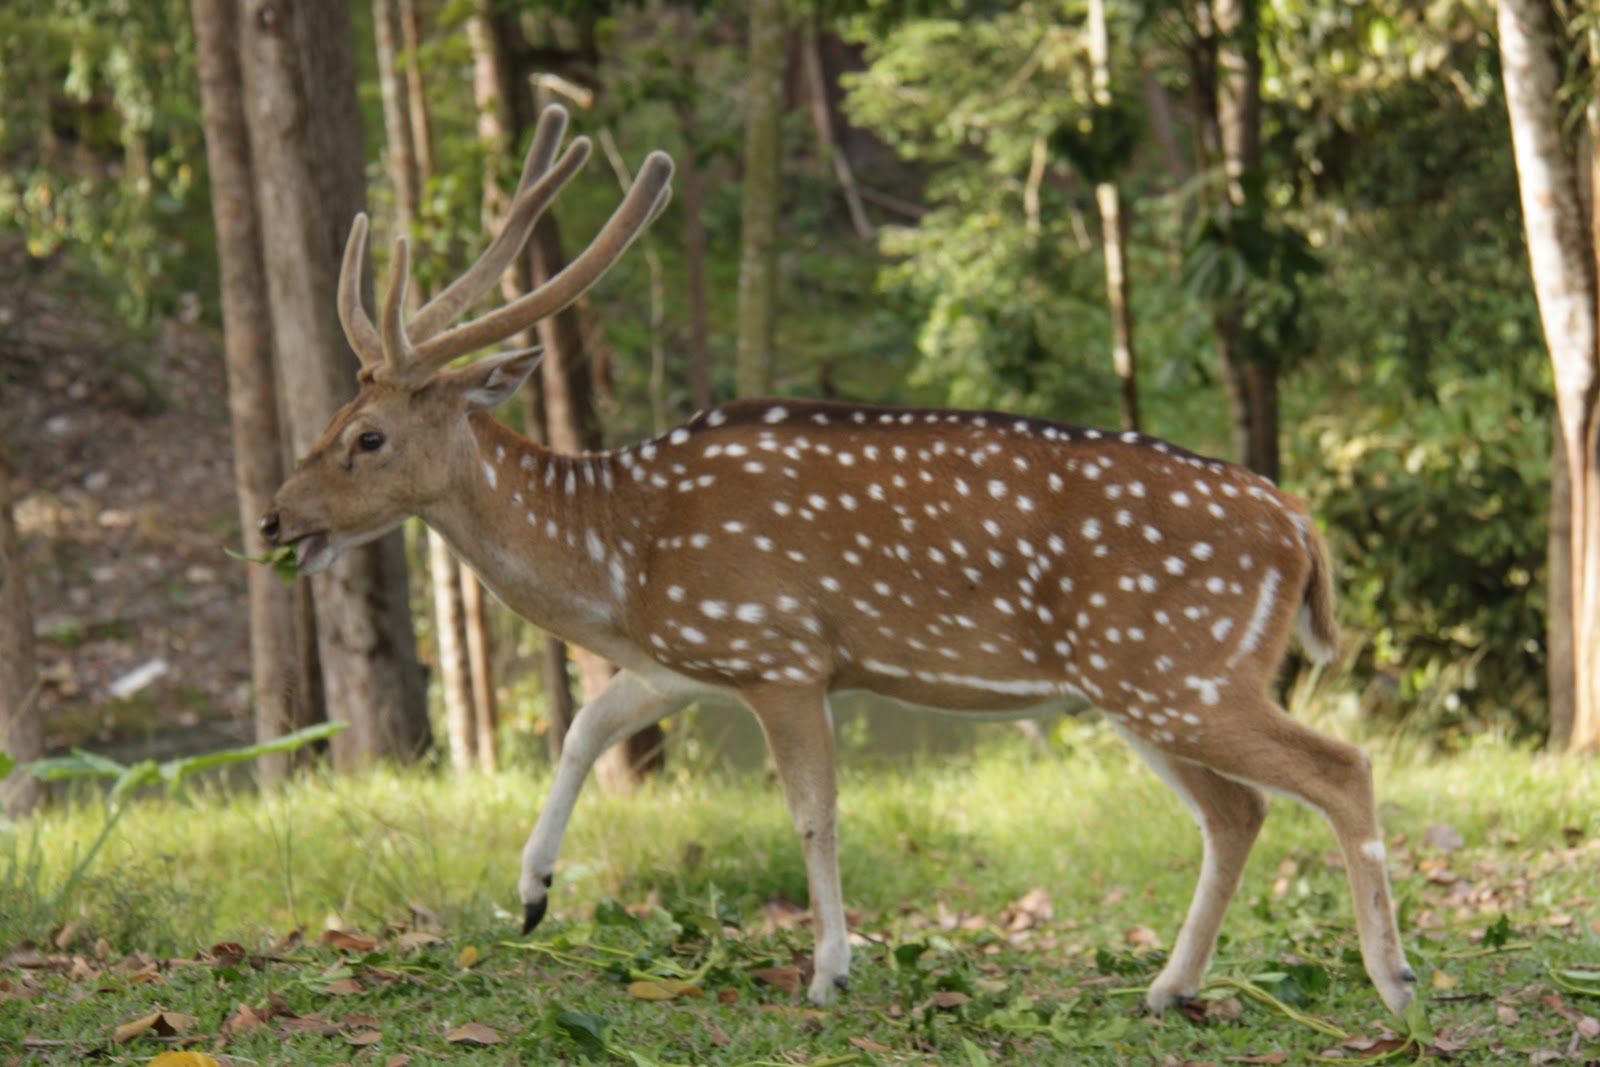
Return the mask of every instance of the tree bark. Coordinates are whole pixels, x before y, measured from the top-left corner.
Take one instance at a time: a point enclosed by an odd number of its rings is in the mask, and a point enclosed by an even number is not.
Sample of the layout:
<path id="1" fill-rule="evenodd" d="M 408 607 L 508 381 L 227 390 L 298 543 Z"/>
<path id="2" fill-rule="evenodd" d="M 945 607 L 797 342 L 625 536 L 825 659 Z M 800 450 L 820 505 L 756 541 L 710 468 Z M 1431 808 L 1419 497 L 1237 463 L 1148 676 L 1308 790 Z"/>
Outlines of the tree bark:
<path id="1" fill-rule="evenodd" d="M 244 555 L 259 557 L 268 551 L 255 526 L 284 475 L 282 438 L 273 369 L 273 332 L 261 254 L 261 230 L 254 196 L 235 5 L 224 0 L 193 0 L 192 7 L 220 272 L 220 288 L 236 486 Z M 265 742 L 313 722 L 314 709 L 310 664 L 299 655 L 303 639 L 296 590 L 287 587 L 265 566 L 250 566 L 247 573 L 255 741 Z M 256 764 L 259 780 L 270 783 L 287 777 L 293 757 L 283 754 L 264 757 Z"/>
<path id="2" fill-rule="evenodd" d="M 1600 405 L 1600 329 L 1597 324 L 1596 239 L 1581 204 L 1579 162 L 1575 148 L 1562 139 L 1562 48 L 1588 48 L 1586 43 L 1564 41 L 1555 13 L 1541 0 L 1500 0 L 1498 15 L 1501 61 L 1533 281 L 1554 374 L 1560 446 L 1565 452 L 1570 482 L 1570 567 L 1573 712 L 1567 750 L 1600 753 Z"/>
<path id="3" fill-rule="evenodd" d="M 1261 124 L 1259 25 L 1259 0 L 1215 0 L 1213 11 L 1216 33 L 1218 126 L 1226 186 L 1226 203 L 1237 211 L 1260 216 Z M 1231 397 L 1230 410 L 1235 417 L 1234 434 L 1242 463 L 1275 482 L 1279 477 L 1276 369 L 1248 335 L 1240 300 L 1219 315 L 1219 355 Z"/>
<path id="4" fill-rule="evenodd" d="M 337 266 L 351 218 L 364 202 L 364 175 L 348 7 L 340 4 L 299 3 L 294 0 L 246 0 L 240 24 L 246 104 L 279 386 L 288 441 L 294 455 L 306 454 L 350 388 L 357 364 L 346 346 L 333 309 Z M 332 743 L 335 767 L 349 771 L 383 758 L 415 759 L 430 743 L 422 676 L 411 634 L 403 541 L 398 531 L 373 544 L 344 553 L 328 572 L 311 580 L 326 717 L 352 725 Z"/>
<path id="5" fill-rule="evenodd" d="M 1126 226 L 1120 187 L 1113 179 L 1096 183 L 1095 196 L 1101 220 L 1107 299 L 1111 319 L 1113 368 L 1119 382 L 1119 405 L 1121 429 L 1137 432 L 1140 426 L 1133 324 L 1129 286 L 1126 269 Z M 1088 22 L 1094 98 L 1098 107 L 1109 108 L 1112 102 L 1109 38 L 1104 0 L 1090 0 Z"/>
<path id="6" fill-rule="evenodd" d="M 546 351 L 539 371 L 544 400 L 545 443 L 555 451 L 575 453 L 603 448 L 602 428 L 594 399 L 594 383 L 584 351 L 582 324 L 576 304 L 537 323 L 537 334 Z M 519 25 L 497 13 L 491 0 L 479 0 L 470 28 L 475 49 L 475 77 L 480 136 L 489 144 L 509 145 L 521 141 L 532 106 L 521 98 L 526 72 L 514 68 L 516 57 L 525 53 Z M 610 749 L 595 765 L 596 779 L 606 792 L 625 791 L 660 766 L 663 735 L 659 726 L 648 727 Z M 548 212 L 534 227 L 527 257 L 519 257 L 503 284 L 508 300 L 548 281 L 566 265 L 559 226 Z M 572 651 L 586 699 L 594 698 L 616 671 L 603 657 L 576 647 Z M 546 684 L 565 685 L 564 646 L 557 645 L 546 657 Z M 550 704 L 553 716 L 563 705 L 559 694 L 551 693 Z M 564 738 L 566 726 L 552 720 L 552 736 Z"/>
<path id="7" fill-rule="evenodd" d="M 680 46 L 673 54 L 681 85 L 674 101 L 683 146 L 678 161 L 678 187 L 683 202 L 685 268 L 688 291 L 690 367 L 691 394 L 695 407 L 701 411 L 714 403 L 709 342 L 708 290 L 705 264 L 706 241 L 703 217 L 703 185 L 697 146 L 700 138 L 697 113 L 698 91 L 694 69 L 694 43 L 697 39 L 694 7 L 689 4 L 679 4 L 674 8 Z"/>
<path id="8" fill-rule="evenodd" d="M 0 439 L 0 752 L 11 756 L 19 766 L 9 776 L 0 777 L 0 810 L 12 817 L 28 814 L 42 799 L 42 786 L 37 778 L 20 770 L 21 765 L 43 756 L 43 725 L 38 706 L 38 682 L 34 652 L 33 615 L 14 517 L 14 482 L 6 443 Z"/>
<path id="9" fill-rule="evenodd" d="M 476 584 L 475 576 L 460 565 L 443 539 L 430 528 L 426 536 L 436 636 L 437 665 L 452 767 L 459 774 L 469 773 L 485 756 L 478 748 L 476 685 L 466 602 L 467 589 Z M 409 234 L 420 211 L 421 190 L 431 176 L 431 153 L 425 157 L 417 151 L 417 142 L 428 140 L 430 126 L 426 99 L 413 99 L 420 82 L 407 77 L 400 53 L 406 34 L 400 0 L 373 0 L 375 38 L 390 178 L 394 193 L 396 232 Z M 415 11 L 409 12 L 414 26 Z"/>
<path id="10" fill-rule="evenodd" d="M 813 17 L 807 23 L 801 44 L 801 53 L 808 99 L 821 157 L 832 169 L 844 197 L 854 231 L 861 240 L 870 241 L 874 238 L 874 228 L 866 214 L 864 203 L 848 158 L 834 131 L 833 116 L 818 41 L 817 19 Z"/>
<path id="11" fill-rule="evenodd" d="M 786 52 L 785 4 L 780 0 L 752 0 L 748 5 L 748 73 L 745 104 L 744 172 L 742 178 L 742 229 L 736 345 L 737 390 L 740 396 L 759 396 L 771 392 L 775 333 L 777 277 L 777 226 L 780 189 L 781 117 L 782 85 Z"/>

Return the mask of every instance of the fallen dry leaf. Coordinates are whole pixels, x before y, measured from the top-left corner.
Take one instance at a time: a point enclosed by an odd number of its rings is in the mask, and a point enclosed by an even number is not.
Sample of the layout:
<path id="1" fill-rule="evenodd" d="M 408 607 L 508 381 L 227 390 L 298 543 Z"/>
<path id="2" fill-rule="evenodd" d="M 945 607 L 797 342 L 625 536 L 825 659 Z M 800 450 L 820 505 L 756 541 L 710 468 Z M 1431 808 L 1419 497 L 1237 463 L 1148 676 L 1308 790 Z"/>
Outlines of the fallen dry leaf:
<path id="1" fill-rule="evenodd" d="M 631 982 L 628 987 L 628 995 L 634 999 L 650 1001 L 660 1001 L 669 1000 L 684 996 L 697 996 L 701 994 L 700 988 L 691 982 L 675 979 L 648 979 Z"/>
<path id="2" fill-rule="evenodd" d="M 194 1016 L 176 1012 L 168 1012 L 159 1010 L 121 1025 L 114 1030 L 114 1040 L 118 1043 L 125 1043 L 147 1032 L 164 1037 L 180 1036 L 193 1028 L 198 1021 Z"/>
<path id="3" fill-rule="evenodd" d="M 488 1046 L 501 1044 L 503 1040 L 499 1033 L 489 1026 L 478 1023 L 467 1023 L 448 1032 L 445 1039 L 450 1042 L 475 1046 Z"/>
<path id="4" fill-rule="evenodd" d="M 1287 1054 L 1282 1052 L 1252 1055 L 1232 1056 L 1226 1057 L 1226 1062 L 1246 1064 L 1273 1065 L 1281 1065 L 1287 1061 Z"/>
<path id="5" fill-rule="evenodd" d="M 1154 948 L 1159 946 L 1160 942 L 1159 936 L 1153 928 L 1143 925 L 1137 925 L 1124 931 L 1123 938 L 1124 942 L 1133 948 Z"/>
<path id="6" fill-rule="evenodd" d="M 802 977 L 800 968 L 790 965 L 753 969 L 750 974 L 757 979 L 792 995 L 797 993 L 801 985 Z"/>
<path id="7" fill-rule="evenodd" d="M 425 931 L 412 931 L 401 935 L 396 941 L 396 945 L 401 951 L 408 952 L 426 945 L 443 944 L 443 938 L 436 934 Z"/>
<path id="8" fill-rule="evenodd" d="M 864 1052 L 877 1053 L 886 1053 L 894 1051 L 891 1047 L 883 1045 L 866 1038 L 853 1037 L 848 1039 L 848 1043 Z"/>
<path id="9" fill-rule="evenodd" d="M 345 1039 L 348 1044 L 358 1047 L 365 1047 L 377 1044 L 383 1037 L 381 1030 L 369 1029 L 346 1035 Z"/>
<path id="10" fill-rule="evenodd" d="M 970 1002 L 972 998 L 968 995 L 960 992 L 947 990 L 935 992 L 928 1000 L 934 1007 L 947 1010 L 964 1005 Z"/>
<path id="11" fill-rule="evenodd" d="M 412 1057 L 408 1054 L 398 1053 L 394 1055 L 385 1063 L 385 1067 L 407 1067 L 412 1061 Z"/>
<path id="12" fill-rule="evenodd" d="M 1442 970 L 1435 969 L 1432 974 L 1431 981 L 1432 987 L 1437 990 L 1448 990 L 1454 988 L 1460 980 Z"/>
<path id="13" fill-rule="evenodd" d="M 164 1052 L 150 1060 L 146 1067 L 220 1067 L 219 1061 L 204 1053 L 190 1051 Z"/>
<path id="14" fill-rule="evenodd" d="M 229 1036 L 247 1033 L 263 1025 L 264 1021 L 251 1007 L 244 1003 L 240 1003 L 234 1013 L 227 1018 L 222 1025 L 222 1033 Z"/>
<path id="15" fill-rule="evenodd" d="M 376 939 L 335 929 L 331 929 L 324 932 L 322 939 L 325 944 L 340 951 L 355 953 L 367 953 L 376 949 L 378 944 Z"/>
<path id="16" fill-rule="evenodd" d="M 354 995 L 366 992 L 365 987 L 358 980 L 351 978 L 345 978 L 333 982 L 328 985 L 326 990 L 329 994 L 339 996 Z"/>
<path id="17" fill-rule="evenodd" d="M 457 968 L 464 970 L 469 969 L 477 963 L 479 956 L 478 949 L 472 945 L 467 945 L 460 950 L 457 959 Z"/>

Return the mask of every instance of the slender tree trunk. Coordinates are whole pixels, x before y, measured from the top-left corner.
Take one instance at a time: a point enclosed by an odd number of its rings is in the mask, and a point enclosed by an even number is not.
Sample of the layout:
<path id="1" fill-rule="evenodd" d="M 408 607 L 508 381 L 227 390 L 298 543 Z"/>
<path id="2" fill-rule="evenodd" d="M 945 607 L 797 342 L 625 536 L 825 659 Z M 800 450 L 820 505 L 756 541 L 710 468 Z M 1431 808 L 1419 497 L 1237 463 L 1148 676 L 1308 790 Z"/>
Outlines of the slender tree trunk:
<path id="1" fill-rule="evenodd" d="M 1126 265 L 1127 231 L 1120 188 L 1113 179 L 1096 183 L 1095 194 L 1101 220 L 1107 298 L 1111 321 L 1113 368 L 1119 383 L 1121 429 L 1135 431 L 1140 427 L 1133 323 Z M 1110 51 L 1104 0 L 1090 0 L 1088 21 L 1094 97 L 1097 105 L 1108 109 L 1112 103 Z"/>
<path id="2" fill-rule="evenodd" d="M 469 773 L 478 762 L 476 689 L 467 630 L 469 623 L 464 601 L 465 591 L 476 579 L 461 566 L 442 537 L 431 529 L 427 530 L 429 581 L 434 610 L 438 671 L 452 768 L 458 773 Z M 421 189 L 430 177 L 416 148 L 418 140 L 426 140 L 429 127 L 427 101 L 413 100 L 413 88 L 421 85 L 408 77 L 400 55 L 405 38 L 404 19 L 399 0 L 373 0 L 375 38 L 390 177 L 394 193 L 396 231 L 409 234 L 420 211 Z"/>
<path id="3" fill-rule="evenodd" d="M 1552 472 L 1547 561 L 1546 647 L 1549 706 L 1548 742 L 1551 748 L 1564 749 L 1569 746 L 1573 733 L 1576 709 L 1574 645 L 1573 641 L 1574 607 L 1572 574 L 1572 495 L 1566 448 L 1558 433 L 1552 452 Z"/>
<path id="4" fill-rule="evenodd" d="M 1600 330 L 1597 326 L 1597 245 L 1593 220 L 1585 217 L 1579 192 L 1580 166 L 1594 166 L 1593 149 L 1581 164 L 1575 148 L 1562 140 L 1562 50 L 1589 49 L 1588 42 L 1564 41 L 1560 23 L 1543 0 L 1500 0 L 1498 22 L 1502 66 L 1533 280 L 1554 374 L 1559 433 L 1569 472 L 1571 545 L 1570 566 L 1571 628 L 1574 698 L 1568 751 L 1600 752 Z"/>
<path id="5" fill-rule="evenodd" d="M 604 447 L 578 308 L 574 305 L 536 324 L 545 352 L 540 371 L 546 444 L 557 451 L 575 453 Z M 490 144 L 508 145 L 521 140 L 532 107 L 521 95 L 527 72 L 514 69 L 514 58 L 524 53 L 518 24 L 496 12 L 492 0 L 480 0 L 470 28 L 475 47 L 475 81 L 479 110 L 479 133 Z M 645 774 L 660 767 L 663 736 L 658 725 L 642 730 L 601 756 L 594 770 L 603 790 L 614 792 L 630 789 Z M 566 265 L 559 226 L 553 215 L 547 214 L 534 227 L 528 257 L 520 257 L 506 277 L 506 296 L 511 299 L 545 282 Z M 587 699 L 597 695 L 616 671 L 604 658 L 578 648 L 571 649 Z M 546 684 L 566 684 L 565 649 L 556 642 L 546 659 Z M 560 710 L 561 698 L 552 692 L 550 702 L 553 717 Z M 564 738 L 565 728 L 552 721 L 552 735 Z"/>
<path id="6" fill-rule="evenodd" d="M 833 115 L 818 42 L 817 19 L 813 17 L 807 21 L 801 44 L 801 53 L 808 99 L 821 157 L 832 169 L 845 200 L 855 234 L 864 241 L 872 241 L 875 230 L 866 214 L 864 203 L 847 156 L 834 132 Z"/>
<path id="7" fill-rule="evenodd" d="M 0 439 L 0 752 L 11 756 L 19 766 L 43 756 L 43 725 L 38 706 L 38 682 L 34 653 L 33 617 L 18 533 L 14 521 L 14 484 L 6 442 Z M 29 813 L 43 797 L 40 780 L 17 769 L 8 776 L 0 776 L 0 810 L 12 817 Z"/>
<path id="8" fill-rule="evenodd" d="M 780 190 L 781 108 L 787 32 L 784 0 L 749 0 L 748 11 L 748 75 L 745 103 L 745 134 L 742 197 L 742 227 L 736 357 L 737 390 L 740 396 L 764 395 L 771 391 L 775 332 L 777 278 L 777 227 Z"/>
<path id="9" fill-rule="evenodd" d="M 691 393 L 695 407 L 703 411 L 713 404 L 712 370 L 709 342 L 708 291 L 706 276 L 706 242 L 703 218 L 703 185 L 697 146 L 700 138 L 697 111 L 698 93 L 693 64 L 695 43 L 698 39 L 694 9 L 691 4 L 678 4 L 674 9 L 680 46 L 673 54 L 681 86 L 673 100 L 682 138 L 682 148 L 678 162 L 678 188 L 683 202 L 685 267 L 689 306 L 689 336 Z"/>
<path id="10" fill-rule="evenodd" d="M 236 487 L 244 555 L 261 557 L 267 550 L 255 527 L 284 475 L 283 445 L 274 380 L 272 325 L 261 252 L 261 232 L 254 195 L 235 5 L 224 0 L 193 0 L 192 7 L 221 278 L 220 285 Z M 266 742 L 313 721 L 314 705 L 309 662 L 298 655 L 305 636 L 298 632 L 304 618 L 294 589 L 288 588 L 266 567 L 252 566 L 247 570 L 254 731 L 257 742 Z M 292 756 L 284 754 L 264 757 L 256 764 L 262 782 L 280 781 L 288 774 Z"/>
<path id="11" fill-rule="evenodd" d="M 489 626 L 489 611 L 482 584 L 468 568 L 460 567 L 459 581 L 469 673 L 472 685 L 472 700 L 474 747 L 479 769 L 491 773 L 499 769 L 498 744 L 498 710 L 492 670 L 492 651 Z"/>
<path id="12" fill-rule="evenodd" d="M 364 201 L 364 174 L 348 8 L 339 4 L 298 3 L 293 0 L 246 0 L 240 20 L 246 106 L 279 384 L 288 439 L 294 454 L 306 454 L 351 387 L 356 365 L 345 344 L 333 309 L 337 266 L 351 217 Z M 383 758 L 414 759 L 430 742 L 421 671 L 411 634 L 403 541 L 398 531 L 368 546 L 344 553 L 328 572 L 311 580 L 327 718 L 352 724 L 333 744 L 335 766 L 346 771 Z"/>

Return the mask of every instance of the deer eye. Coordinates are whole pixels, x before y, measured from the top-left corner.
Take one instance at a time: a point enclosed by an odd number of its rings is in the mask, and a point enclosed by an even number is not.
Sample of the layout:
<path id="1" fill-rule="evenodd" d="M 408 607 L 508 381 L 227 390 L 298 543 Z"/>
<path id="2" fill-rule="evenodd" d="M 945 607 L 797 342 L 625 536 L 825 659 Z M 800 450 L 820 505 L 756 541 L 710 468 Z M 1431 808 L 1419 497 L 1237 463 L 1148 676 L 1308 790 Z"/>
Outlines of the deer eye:
<path id="1" fill-rule="evenodd" d="M 385 441 L 383 434 L 375 431 L 368 431 L 363 433 L 358 437 L 357 442 L 360 449 L 365 452 L 373 452 L 382 447 Z"/>

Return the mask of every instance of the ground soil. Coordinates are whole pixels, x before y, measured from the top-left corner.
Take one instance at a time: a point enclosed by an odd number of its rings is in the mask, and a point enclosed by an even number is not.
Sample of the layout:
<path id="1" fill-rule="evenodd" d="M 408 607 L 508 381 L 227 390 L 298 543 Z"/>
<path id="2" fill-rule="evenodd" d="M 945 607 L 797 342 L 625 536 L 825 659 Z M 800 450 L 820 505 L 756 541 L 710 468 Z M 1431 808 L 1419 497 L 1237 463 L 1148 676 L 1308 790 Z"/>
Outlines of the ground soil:
<path id="1" fill-rule="evenodd" d="M 119 319 L 110 301 L 64 281 L 59 272 L 0 245 L 0 427 L 18 479 L 17 519 L 30 579 L 47 746 L 55 752 L 75 745 L 123 757 L 205 749 L 248 738 L 247 697 L 249 670 L 244 565 L 224 553 L 239 542 L 220 331 L 203 323 L 199 310 L 134 331 Z"/>

